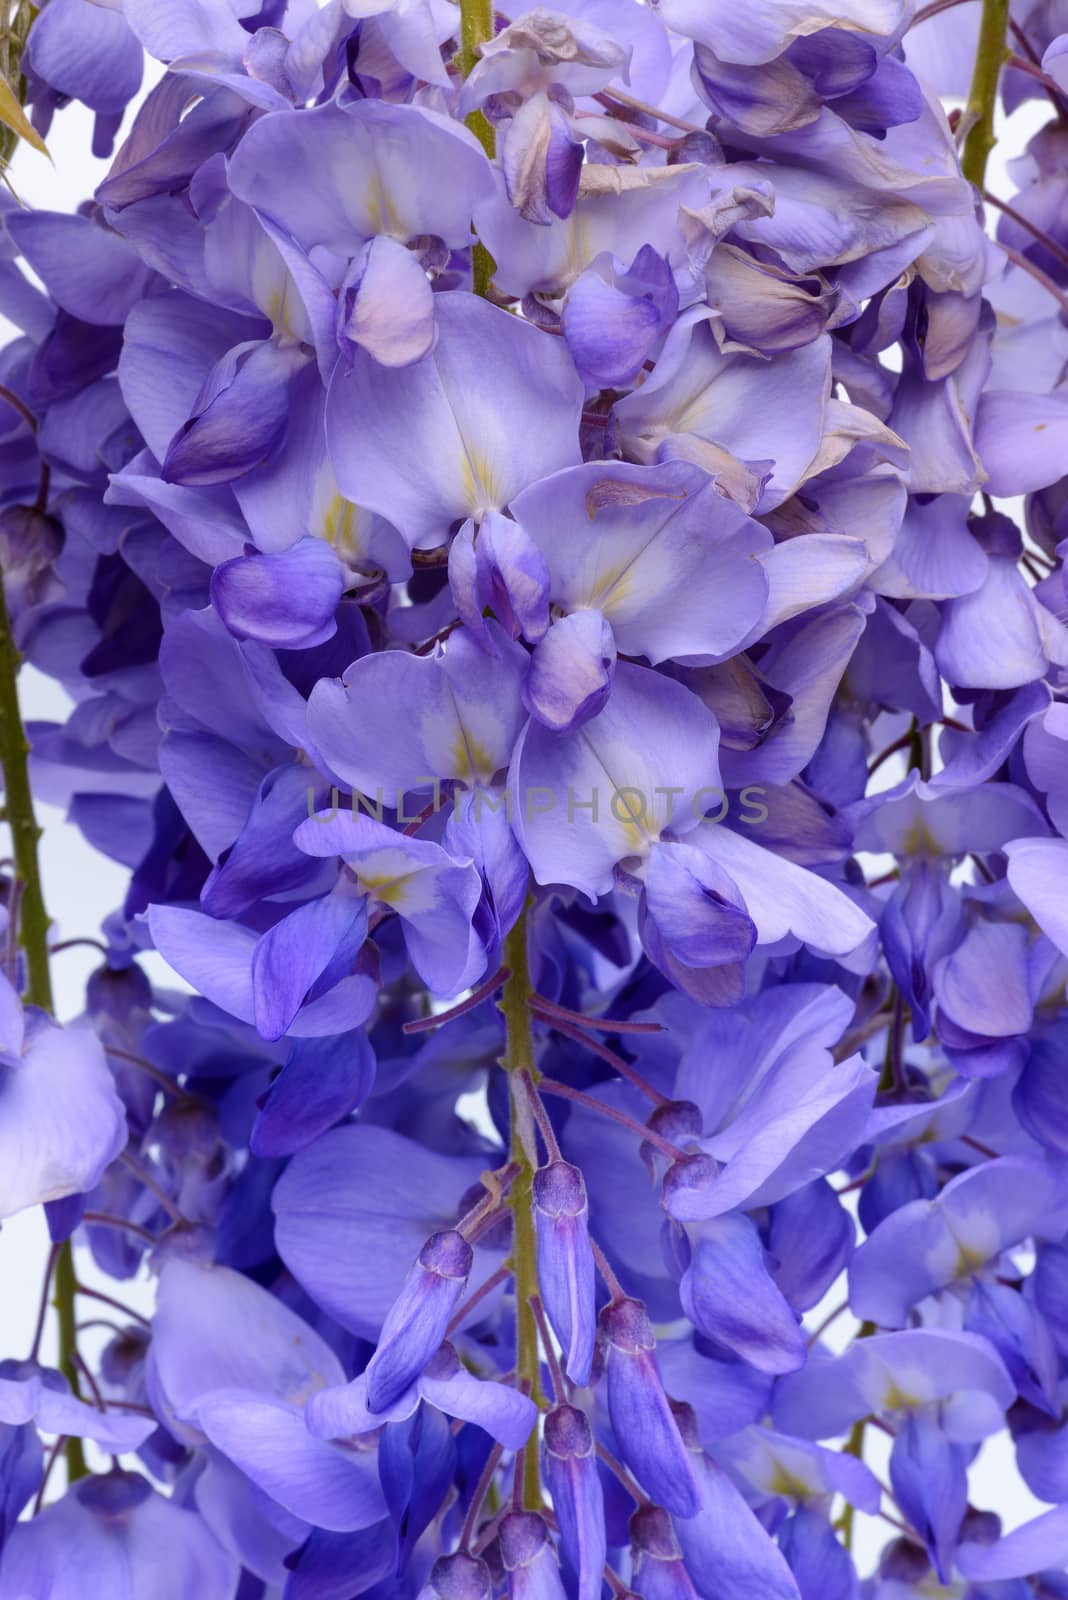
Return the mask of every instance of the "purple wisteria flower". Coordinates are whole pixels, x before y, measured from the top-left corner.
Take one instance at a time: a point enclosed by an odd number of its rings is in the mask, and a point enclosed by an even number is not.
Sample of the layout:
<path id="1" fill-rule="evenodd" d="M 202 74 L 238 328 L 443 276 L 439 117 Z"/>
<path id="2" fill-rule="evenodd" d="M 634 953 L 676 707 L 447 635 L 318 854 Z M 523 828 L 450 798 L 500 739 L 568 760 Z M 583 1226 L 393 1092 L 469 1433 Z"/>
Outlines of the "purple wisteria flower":
<path id="1" fill-rule="evenodd" d="M 93 119 L 94 192 L 70 212 L 33 206 L 33 167 L 17 163 L 0 219 L 0 610 L 0 1269 L 41 1206 L 41 1294 L 0 1363 L 0 1600 L 924 1600 L 1068 1600 L 1068 11 L 1052 0 L 560 0 L 526 9 L 450 0 L 48 0 L 8 8 L 0 54 L 1 156 L 51 134 L 70 100 Z M 37 799 L 125 877 L 120 905 L 83 903 L 81 927 L 50 927 L 56 874 Z M 24 720 L 22 660 L 68 696 L 63 722 Z M 84 998 L 62 981 L 72 945 L 96 949 Z"/>

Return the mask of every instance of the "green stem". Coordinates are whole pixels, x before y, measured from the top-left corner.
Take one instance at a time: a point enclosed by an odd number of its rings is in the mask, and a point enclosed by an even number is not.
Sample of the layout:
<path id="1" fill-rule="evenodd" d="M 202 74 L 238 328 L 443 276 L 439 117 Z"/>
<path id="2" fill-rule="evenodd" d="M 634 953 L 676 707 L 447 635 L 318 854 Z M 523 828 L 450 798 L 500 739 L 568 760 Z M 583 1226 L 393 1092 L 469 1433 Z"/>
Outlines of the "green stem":
<path id="1" fill-rule="evenodd" d="M 525 911 L 505 941 L 503 959 L 511 974 L 502 991 L 500 1006 L 506 1024 L 506 1050 L 502 1064 L 512 1076 L 510 1101 L 511 1111 L 510 1159 L 520 1169 L 508 1195 L 513 1216 L 512 1264 L 515 1284 L 516 1314 L 516 1379 L 540 1407 L 546 1403 L 541 1387 L 538 1324 L 530 1302 L 539 1292 L 532 1198 L 533 1164 L 522 1132 L 530 1117 L 518 1076 L 525 1072 L 535 1084 L 539 1075 L 534 1060 L 532 1021 L 529 1003 L 532 992 L 527 943 L 527 919 Z M 541 1504 L 540 1466 L 536 1436 L 525 1447 L 523 1467 L 523 1502 L 528 1509 L 538 1509 Z"/>
<path id="2" fill-rule="evenodd" d="M 0 572 L 0 764 L 4 787 L 4 814 L 12 836 L 19 940 L 25 954 L 27 982 L 24 999 L 50 1013 L 54 1010 L 49 963 L 48 934 L 50 922 L 45 906 L 37 852 L 41 831 L 36 820 L 28 768 L 29 745 L 22 720 L 17 691 L 17 677 L 22 658 L 16 646 Z M 81 1396 L 76 1360 L 75 1276 L 72 1247 L 68 1239 L 55 1252 L 54 1300 L 59 1326 L 59 1362 L 75 1396 Z M 39 7 L 30 0 L 4 0 L 0 69 L 21 103 L 25 103 L 26 81 L 20 70 L 23 49 Z M 70 1437 L 64 1447 L 69 1483 L 88 1474 L 82 1440 Z M 0 128 L 0 168 L 9 165 L 18 141 L 12 128 Z M 42 462 L 42 500 L 47 494 L 47 466 Z"/>
<path id="3" fill-rule="evenodd" d="M 461 47 L 456 61 L 464 79 L 468 76 L 480 58 L 480 45 L 494 36 L 495 14 L 493 0 L 461 0 Z M 496 262 L 480 240 L 474 245 L 472 253 L 473 289 L 477 295 L 488 297 Z M 465 118 L 466 125 L 479 141 L 491 161 L 495 157 L 496 149 L 494 129 L 481 110 L 474 110 Z"/>
<path id="4" fill-rule="evenodd" d="M 902 995 L 895 985 L 892 990 L 892 1014 L 887 1033 L 883 1064 L 878 1086 L 878 1093 L 888 1093 L 905 1088 L 902 1080 L 902 1049 L 904 1032 L 905 1012 Z"/>
<path id="5" fill-rule="evenodd" d="M 461 0 L 461 46 L 459 58 L 460 70 L 466 79 L 479 59 L 479 48 L 482 43 L 492 38 L 494 33 L 494 9 L 493 0 Z"/>
<path id="6" fill-rule="evenodd" d="M 866 1419 L 860 1419 L 853 1426 L 842 1452 L 855 1456 L 859 1460 L 863 1460 L 863 1442 L 866 1423 Z M 840 1527 L 844 1546 L 847 1551 L 852 1552 L 855 1514 L 853 1505 L 846 1501 L 840 1521 Z"/>
<path id="7" fill-rule="evenodd" d="M 25 1000 L 49 1012 L 53 1009 L 47 936 L 50 922 L 45 908 L 38 861 L 37 846 L 41 831 L 36 821 L 28 771 L 29 744 L 22 723 L 17 694 L 17 674 L 22 660 L 15 644 L 5 597 L 0 583 L 0 763 L 3 771 L 6 820 L 11 831 L 15 876 L 21 892 L 19 903 L 19 941 L 26 955 L 27 982 Z"/>
<path id="8" fill-rule="evenodd" d="M 48 944 L 49 918 L 45 907 L 38 854 L 41 831 L 36 820 L 28 768 L 29 746 L 21 716 L 16 682 L 22 656 L 16 647 L 2 582 L 0 582 L 0 766 L 3 772 L 5 815 L 11 834 L 15 877 L 20 893 L 17 899 L 18 933 L 26 964 L 25 1001 L 51 1013 L 53 1007 Z M 73 1257 L 69 1240 L 62 1245 L 56 1258 L 54 1300 L 59 1322 L 60 1365 L 76 1396 L 80 1391 L 74 1353 L 76 1349 Z M 68 1438 L 65 1448 L 69 1481 L 86 1475 L 87 1469 L 81 1439 Z"/>
<path id="9" fill-rule="evenodd" d="M 961 162 L 964 175 L 979 189 L 983 188 L 988 157 L 995 143 L 994 118 L 1000 74 L 1006 58 L 1006 34 L 1009 16 L 1009 0 L 983 0 L 979 37 L 968 102 L 964 113 L 969 125 Z"/>
<path id="10" fill-rule="evenodd" d="M 76 1283 L 72 1250 L 68 1240 L 61 1246 L 56 1260 L 53 1304 L 56 1311 L 59 1328 L 60 1367 L 75 1394 L 79 1394 L 79 1375 L 74 1356 L 76 1347 L 75 1308 Z M 68 1437 L 65 1448 L 69 1483 L 88 1475 L 88 1470 L 81 1438 Z"/>
<path id="11" fill-rule="evenodd" d="M 868 1418 L 860 1418 L 853 1426 L 842 1452 L 850 1454 L 863 1461 L 863 1442 Z M 855 1512 L 852 1504 L 847 1501 L 838 1525 L 841 1531 L 843 1543 L 847 1551 L 852 1551 Z M 869 1337 L 877 1331 L 875 1323 L 864 1320 L 856 1336 L 857 1339 Z"/>

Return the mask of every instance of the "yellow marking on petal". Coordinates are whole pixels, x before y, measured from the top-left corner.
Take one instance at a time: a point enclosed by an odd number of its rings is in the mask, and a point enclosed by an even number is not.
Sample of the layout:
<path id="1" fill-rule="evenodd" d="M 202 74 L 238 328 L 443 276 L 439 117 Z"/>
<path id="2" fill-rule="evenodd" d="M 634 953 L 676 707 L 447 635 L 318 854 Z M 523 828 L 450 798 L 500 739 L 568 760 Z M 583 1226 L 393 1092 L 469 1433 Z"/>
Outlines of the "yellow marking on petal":
<path id="1" fill-rule="evenodd" d="M 600 610 L 605 617 L 610 620 L 614 610 L 623 604 L 631 590 L 631 570 L 635 563 L 633 559 L 628 559 L 625 563 L 604 572 L 598 577 L 597 586 L 588 603 L 590 607 Z"/>
<path id="2" fill-rule="evenodd" d="M 372 852 L 362 859 L 350 860 L 349 864 L 362 891 L 398 911 L 403 916 L 410 917 L 433 907 L 436 897 L 432 873 L 411 858 L 404 849 L 386 846 Z"/>
<path id="3" fill-rule="evenodd" d="M 364 203 L 371 232 L 375 234 L 386 234 L 402 238 L 405 236 L 391 198 L 376 165 L 372 165 L 371 174 L 364 193 Z"/>
<path id="4" fill-rule="evenodd" d="M 766 1485 L 767 1492 L 772 1495 L 793 1499 L 802 1500 L 819 1491 L 817 1486 L 806 1482 L 783 1465 L 780 1461 L 776 1461 Z"/>
<path id="5" fill-rule="evenodd" d="M 692 433 L 699 436 L 707 405 L 707 386 L 700 389 L 676 409 L 674 415 L 668 414 L 663 419 L 662 432 L 666 434 L 671 432 L 680 433 Z"/>
<path id="6" fill-rule="evenodd" d="M 880 1408 L 889 1411 L 910 1410 L 926 1402 L 920 1397 L 912 1394 L 898 1387 L 895 1381 L 890 1380 L 882 1398 Z"/>
<path id="7" fill-rule="evenodd" d="M 365 876 L 357 871 L 357 881 L 362 891 L 372 896 L 380 902 L 399 910 L 404 901 L 407 888 L 407 879 L 402 877 L 391 879 L 385 877 Z"/>
<path id="8" fill-rule="evenodd" d="M 303 307 L 294 292 L 293 280 L 287 271 L 281 284 L 275 284 L 268 292 L 263 310 L 270 321 L 275 334 L 297 342 L 302 341 L 304 330 L 304 314 Z"/>
<path id="9" fill-rule="evenodd" d="M 627 798 L 623 798 L 612 811 L 613 818 L 623 828 L 625 837 L 630 848 L 626 855 L 644 857 L 650 842 L 659 836 L 655 830 L 650 830 L 642 821 L 642 814 L 636 817 Z"/>
<path id="10" fill-rule="evenodd" d="M 934 838 L 923 819 L 918 819 L 907 829 L 902 842 L 902 853 L 911 856 L 937 856 L 943 853 L 942 845 Z"/>
<path id="11" fill-rule="evenodd" d="M 377 858 L 382 864 L 376 869 L 369 864 L 364 867 L 356 865 L 354 869 L 359 887 L 365 893 L 372 896 L 380 902 L 399 910 L 407 898 L 411 884 L 412 870 L 408 863 L 397 863 L 398 851 L 377 852 Z M 395 866 L 382 861 L 384 855 L 387 862 L 391 856 Z"/>
<path id="12" fill-rule="evenodd" d="M 957 1260 L 955 1270 L 955 1277 L 959 1279 L 970 1276 L 985 1266 L 990 1257 L 989 1252 L 974 1249 L 957 1240 Z"/>
<path id="13" fill-rule="evenodd" d="M 464 493 L 473 514 L 478 515 L 488 510 L 499 508 L 500 498 L 492 466 L 482 453 L 470 445 L 462 447 L 461 470 Z"/>
<path id="14" fill-rule="evenodd" d="M 322 516 L 321 537 L 335 549 L 339 555 L 353 557 L 360 553 L 358 532 L 355 523 L 357 509 L 354 503 L 344 498 L 339 492 L 335 492 L 328 501 Z"/>
<path id="15" fill-rule="evenodd" d="M 480 779 L 487 780 L 493 776 L 494 765 L 489 752 L 461 726 L 454 739 L 451 754 L 453 769 L 451 775 L 471 786 Z"/>

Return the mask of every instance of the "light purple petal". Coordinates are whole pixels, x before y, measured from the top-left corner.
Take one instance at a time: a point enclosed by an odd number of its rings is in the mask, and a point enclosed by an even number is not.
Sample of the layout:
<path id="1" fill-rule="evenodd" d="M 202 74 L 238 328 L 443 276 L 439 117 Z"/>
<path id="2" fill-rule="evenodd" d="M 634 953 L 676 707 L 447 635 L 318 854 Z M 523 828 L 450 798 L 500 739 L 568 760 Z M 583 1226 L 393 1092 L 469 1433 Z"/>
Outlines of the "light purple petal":
<path id="1" fill-rule="evenodd" d="M 243 1274 L 224 1266 L 205 1266 L 170 1254 L 160 1275 L 150 1357 L 150 1382 L 167 1415 L 190 1417 L 203 1396 L 218 1390 L 241 1389 L 294 1406 L 301 1405 L 318 1389 L 343 1382 L 344 1374 L 338 1358 L 318 1333 L 277 1297 Z"/>
<path id="2" fill-rule="evenodd" d="M 727 0 L 660 0 L 658 9 L 666 24 L 676 31 L 713 47 L 723 61 L 755 66 L 779 56 L 793 39 L 814 34 L 825 28 L 842 27 L 889 43 L 899 25 L 900 11 L 894 0 L 832 0 L 762 0 L 741 10 Z"/>
<path id="3" fill-rule="evenodd" d="M 363 98 L 342 107 L 334 104 L 264 117 L 245 136 L 230 163 L 229 180 L 233 193 L 284 227 L 305 251 L 322 245 L 345 259 L 355 254 L 358 246 L 380 234 L 404 243 L 422 236 L 437 236 L 455 250 L 469 244 L 471 210 L 493 187 L 486 153 L 468 130 L 452 119 L 424 107 Z"/>
<path id="4" fill-rule="evenodd" d="M 874 933 L 874 924 L 842 888 L 766 849 L 723 824 L 704 823 L 692 842 L 709 855 L 739 886 L 747 912 L 756 926 L 758 944 L 773 944 L 791 935 L 821 954 L 844 958 L 859 950 Z"/>
<path id="5" fill-rule="evenodd" d="M 691 1237 L 692 1257 L 679 1289 L 684 1309 L 701 1332 L 720 1343 L 759 1370 L 777 1374 L 795 1371 L 806 1360 L 806 1344 L 799 1320 L 771 1278 L 756 1228 L 748 1217 L 734 1216 L 714 1219 L 693 1230 Z"/>
<path id="6" fill-rule="evenodd" d="M 1015 1400 L 1015 1387 L 993 1345 L 978 1335 L 937 1328 L 918 1328 L 903 1332 L 879 1334 L 863 1341 L 856 1341 L 845 1354 L 829 1361 L 814 1358 L 804 1370 L 786 1376 L 776 1387 L 773 1409 L 775 1427 L 804 1438 L 831 1438 L 846 1432 L 854 1420 L 873 1411 L 879 1414 L 929 1406 L 959 1395 L 972 1404 L 973 1417 L 981 1416 L 980 1397 L 992 1400 L 995 1411 L 988 1432 L 1002 1427 L 1002 1414 Z"/>
<path id="7" fill-rule="evenodd" d="M 88 4 L 86 0 L 54 0 L 36 16 L 26 51 L 34 72 L 58 92 L 80 101 L 98 113 L 122 113 L 142 84 L 143 54 L 128 25 L 129 20 L 114 10 Z M 94 149 L 94 154 L 108 154 Z"/>
<path id="8" fill-rule="evenodd" d="M 440 1372 L 436 1362 L 418 1379 L 418 1387 L 422 1396 L 447 1414 L 474 1423 L 510 1450 L 519 1450 L 526 1442 L 537 1422 L 537 1411 L 530 1398 L 508 1385 L 474 1376 L 454 1356 L 447 1366 L 456 1370 Z"/>
<path id="9" fill-rule="evenodd" d="M 367 1377 L 365 1372 L 348 1384 L 330 1387 L 313 1394 L 307 1402 L 305 1412 L 308 1429 L 314 1437 L 325 1439 L 355 1437 L 378 1430 L 384 1423 L 407 1420 L 420 1405 L 420 1394 L 415 1382 L 384 1410 L 372 1412 L 367 1402 Z"/>
<path id="10" fill-rule="evenodd" d="M 824 336 L 771 362 L 742 355 L 722 355 L 707 323 L 680 320 L 671 332 L 655 368 L 640 389 L 616 404 L 612 414 L 627 453 L 643 463 L 682 453 L 714 472 L 731 468 L 723 453 L 766 477 L 770 463 L 770 480 L 758 495 L 759 511 L 774 509 L 799 487 L 813 466 L 821 443 L 830 386 L 828 339 Z"/>
<path id="11" fill-rule="evenodd" d="M 334 374 L 327 402 L 327 438 L 341 493 L 394 521 L 414 548 L 444 543 L 452 522 L 502 509 L 530 482 L 579 460 L 578 425 L 584 390 L 562 343 L 471 294 L 453 293 L 437 296 L 438 341 L 431 355 L 410 367 L 383 369 L 367 353 L 356 351 L 351 368 L 342 362 Z"/>
<path id="12" fill-rule="evenodd" d="M 987 390 L 980 399 L 976 422 L 976 445 L 988 475 L 987 489 L 993 496 L 1006 497 L 1032 492 L 1056 481 L 1062 474 L 1068 442 L 1068 395 L 1058 392 L 1048 395 L 1039 395 L 1003 390 Z"/>
<path id="13" fill-rule="evenodd" d="M 568 293 L 562 316 L 563 333 L 581 376 L 593 388 L 631 386 L 659 338 L 667 332 L 678 310 L 678 292 L 669 264 L 649 246 L 644 246 L 627 271 L 608 254 L 602 255 L 581 274 Z"/>
<path id="14" fill-rule="evenodd" d="M 342 570 L 334 551 L 320 539 L 305 537 L 284 552 L 241 556 L 215 569 L 211 582 L 212 603 L 231 633 L 238 638 L 255 638 L 272 647 L 284 649 L 305 648 L 321 643 L 335 631 L 334 615 L 345 585 Z"/>
<path id="15" fill-rule="evenodd" d="M 756 930 L 745 909 L 740 890 L 728 874 L 696 846 L 682 842 L 659 842 L 651 848 L 645 870 L 645 909 L 668 950 L 680 963 L 697 968 L 723 965 L 747 959 L 756 941 Z"/>
<path id="16" fill-rule="evenodd" d="M 227 351 L 247 340 L 265 336 L 269 330 L 267 324 L 203 302 L 176 290 L 138 303 L 127 320 L 118 371 L 119 383 L 129 412 L 155 457 L 162 462 L 175 434 L 189 418 L 208 372 Z"/>
<path id="17" fill-rule="evenodd" d="M 302 1411 L 277 1400 L 239 1389 L 223 1389 L 210 1393 L 196 1403 L 190 1417 L 208 1438 L 265 1493 L 291 1513 L 316 1526 L 347 1533 L 371 1526 L 387 1513 L 373 1457 L 345 1451 L 313 1436 L 307 1429 Z"/>
<path id="18" fill-rule="evenodd" d="M 698 1183 L 688 1182 L 686 1166 L 674 1169 L 668 1177 L 680 1176 L 665 1187 L 665 1208 L 680 1221 L 718 1218 L 738 1206 L 771 1203 L 838 1168 L 855 1146 L 871 1112 L 878 1076 L 856 1055 L 812 1080 L 790 1071 L 775 1074 L 764 1091 L 753 1094 L 742 1116 L 702 1142 L 715 1159 L 711 1172 L 698 1168 Z"/>
<path id="19" fill-rule="evenodd" d="M 570 735 L 558 736 L 531 720 L 517 745 L 510 776 L 517 834 L 539 883 L 570 883 L 593 898 L 612 887 L 614 863 L 643 853 L 666 826 L 682 834 L 693 828 L 701 815 L 721 801 L 717 755 L 718 725 L 702 703 L 681 685 L 648 670 L 621 662 L 615 672 L 612 696 L 600 715 Z"/>
<path id="20" fill-rule="evenodd" d="M 495 632 L 497 659 L 487 671 L 483 654 L 466 629 L 457 631 L 434 655 L 420 657 L 404 651 L 383 651 L 360 659 L 339 680 L 320 678 L 307 704 L 309 729 L 331 770 L 371 801 L 396 807 L 406 793 L 428 788 L 433 779 L 457 779 L 466 784 L 488 784 L 506 766 L 525 716 L 519 690 L 527 665 L 525 653 Z"/>
<path id="21" fill-rule="evenodd" d="M 281 348 L 268 341 L 253 348 L 202 408 L 185 420 L 169 444 L 161 471 L 167 482 L 198 486 L 227 482 L 261 464 L 284 437 L 289 411 L 289 380 L 307 359 L 297 347 Z"/>
<path id="22" fill-rule="evenodd" d="M 935 647 L 935 656 L 940 672 L 953 686 L 1012 689 L 1043 677 L 1049 667 L 1040 606 L 1014 560 L 991 557 L 983 583 L 972 592 L 946 602 Z"/>
<path id="23" fill-rule="evenodd" d="M 576 610 L 553 624 L 535 647 L 524 689 L 524 700 L 537 720 L 559 735 L 573 732 L 602 710 L 610 693 L 616 651 L 612 628 L 598 610 Z"/>
<path id="24" fill-rule="evenodd" d="M 990 1545 L 963 1543 L 957 1554 L 957 1565 L 966 1577 L 980 1583 L 1002 1582 L 1044 1571 L 1060 1572 L 1068 1561 L 1068 1506 L 1059 1505 L 1027 1522 Z"/>
<path id="25" fill-rule="evenodd" d="M 740 1600 L 798 1600 L 798 1589 L 780 1551 L 726 1473 L 702 1453 L 695 1466 L 701 1502 L 696 1516 L 677 1520 L 676 1533 L 699 1594 L 713 1600 L 719 1584 Z"/>
<path id="26" fill-rule="evenodd" d="M 126 1116 L 97 1036 L 85 1025 L 58 1026 L 42 1018 L 29 1025 L 21 1054 L 0 1063 L 0 1219 L 35 1205 L 93 1189 L 128 1140 Z"/>
<path id="27" fill-rule="evenodd" d="M 148 53 L 165 62 L 207 50 L 215 50 L 241 57 L 249 39 L 237 20 L 241 8 L 236 0 L 124 0 L 124 15 Z"/>
<path id="28" fill-rule="evenodd" d="M 253 1022 L 252 959 L 257 940 L 255 933 L 237 924 L 218 921 L 198 911 L 181 907 L 157 905 L 148 911 L 149 928 L 156 948 L 175 970 L 207 998 L 242 1021 Z"/>
<path id="29" fill-rule="evenodd" d="M 140 261 L 136 252 L 119 235 L 83 216 L 39 211 L 15 211 L 7 220 L 7 228 L 22 254 L 58 304 L 71 315 L 94 325 L 121 325 L 147 289 L 153 275 Z"/>
<path id="30" fill-rule="evenodd" d="M 990 923 L 976 924 L 951 954 L 939 961 L 934 970 L 934 992 L 942 1011 L 963 1030 L 993 1038 L 1003 1038 L 1027 1032 L 1032 1022 L 1033 1006 L 1028 970 L 1029 933 L 1016 923 Z"/>
<path id="31" fill-rule="evenodd" d="M 593 607 L 609 621 L 621 652 L 647 657 L 654 665 L 675 656 L 721 657 L 732 652 L 763 615 L 769 585 L 759 560 L 772 548 L 768 533 L 717 491 L 714 481 L 700 469 L 679 461 L 646 467 L 606 461 L 561 472 L 525 490 L 513 503 L 513 514 L 545 556 L 549 568 L 551 600 L 568 611 Z"/>
<path id="32" fill-rule="evenodd" d="M 11 1427 L 33 1422 L 44 1432 L 91 1439 L 103 1448 L 119 1453 L 136 1450 L 156 1428 L 155 1418 L 126 1414 L 115 1410 L 103 1411 L 78 1399 L 65 1390 L 55 1390 L 34 1376 L 24 1381 L 0 1379 L 0 1421 Z"/>
<path id="33" fill-rule="evenodd" d="M 913 1200 L 884 1219 L 852 1258 L 849 1269 L 850 1303 L 856 1313 L 886 1327 L 903 1326 L 912 1307 L 929 1295 L 965 1280 L 1002 1251 L 1027 1238 L 1059 1238 L 1068 1222 L 1068 1191 L 1051 1166 L 1031 1157 L 1003 1157 L 966 1171 L 950 1181 L 935 1200 Z"/>
<path id="34" fill-rule="evenodd" d="M 365 901 L 342 886 L 332 894 L 307 902 L 286 915 L 261 937 L 253 954 L 251 971 L 255 1021 L 261 1038 L 278 1039 L 289 1029 L 309 993 L 327 971 L 341 947 L 356 953 L 367 931 Z"/>
<path id="35" fill-rule="evenodd" d="M 379 235 L 368 243 L 354 261 L 341 289 L 338 334 L 342 347 L 360 346 L 382 365 L 389 367 L 404 367 L 423 359 L 432 347 L 435 335 L 434 297 L 427 275 L 416 254 L 387 236 Z"/>
<path id="36" fill-rule="evenodd" d="M 401 1287 L 408 1267 L 431 1231 L 455 1225 L 462 1195 L 478 1180 L 484 1161 L 478 1158 L 454 1158 L 429 1149 L 389 1129 L 358 1123 L 330 1131 L 292 1158 L 272 1194 L 277 1247 L 285 1263 L 316 1302 L 345 1327 L 374 1341 Z M 470 1286 L 477 1287 L 496 1265 L 491 1255 L 479 1250 Z M 358 1235 L 362 1243 L 359 1255 L 351 1249 L 351 1239 Z M 339 1370 L 332 1383 L 343 1381 Z"/>
<path id="37" fill-rule="evenodd" d="M 1068 841 L 1060 839 L 1022 838 L 1007 846 L 1006 853 L 1009 858 L 1008 876 L 1010 885 L 1044 932 L 1063 953 L 1068 955 Z"/>

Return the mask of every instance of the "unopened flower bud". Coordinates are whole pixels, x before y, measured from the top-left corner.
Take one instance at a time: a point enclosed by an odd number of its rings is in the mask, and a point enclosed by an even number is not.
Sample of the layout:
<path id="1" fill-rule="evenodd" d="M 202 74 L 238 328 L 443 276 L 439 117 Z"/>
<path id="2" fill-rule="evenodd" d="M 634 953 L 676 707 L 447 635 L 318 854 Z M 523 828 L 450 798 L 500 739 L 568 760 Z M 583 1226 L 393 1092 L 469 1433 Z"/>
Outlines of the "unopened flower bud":
<path id="1" fill-rule="evenodd" d="M 631 1518 L 630 1526 L 636 1593 L 646 1600 L 697 1600 L 698 1592 L 686 1568 L 680 1546 L 668 1513 L 658 1506 L 646 1506 L 638 1509 Z"/>
<path id="2" fill-rule="evenodd" d="M 656 1107 L 647 1119 L 647 1125 L 653 1133 L 675 1145 L 684 1147 L 691 1140 L 699 1137 L 703 1127 L 701 1114 L 697 1106 L 690 1101 L 672 1101 Z M 664 1157 L 650 1141 L 641 1145 L 641 1157 L 651 1176 L 656 1177 L 658 1169 L 657 1162 L 663 1163 Z"/>
<path id="3" fill-rule="evenodd" d="M 607 1547 L 603 1492 L 598 1472 L 592 1431 L 586 1415 L 574 1406 L 560 1404 L 546 1415 L 544 1426 L 544 1452 L 546 1483 L 552 1498 L 565 1562 L 577 1576 L 576 1600 L 600 1600 Z"/>
<path id="4" fill-rule="evenodd" d="M 452 1230 L 435 1233 L 422 1248 L 384 1322 L 376 1351 L 367 1368 L 367 1403 L 370 1410 L 377 1413 L 388 1410 L 411 1385 L 441 1345 L 451 1316 L 464 1291 L 473 1260 L 472 1248 L 457 1231 Z"/>
<path id="5" fill-rule="evenodd" d="M 606 1365 L 609 1415 L 622 1459 L 651 1496 L 680 1517 L 694 1516 L 699 1504 L 698 1488 L 689 1456 L 662 1385 L 654 1353 L 655 1339 L 644 1307 L 633 1299 L 614 1301 L 601 1312 L 600 1324 L 607 1351 Z"/>
<path id="6" fill-rule="evenodd" d="M 490 1600 L 492 1593 L 491 1572 L 483 1560 L 461 1551 L 438 1559 L 431 1570 L 427 1584 L 420 1593 L 419 1600 Z"/>
<path id="7" fill-rule="evenodd" d="M 533 1191 L 539 1285 L 548 1320 L 561 1344 L 566 1372 L 573 1382 L 584 1386 L 589 1380 L 596 1332 L 595 1269 L 588 1233 L 588 1206 L 584 1180 L 579 1169 L 563 1161 L 555 1161 L 534 1174 Z"/>
<path id="8" fill-rule="evenodd" d="M 500 1524 L 499 1546 L 508 1581 L 509 1600 L 566 1600 L 566 1594 L 545 1520 L 537 1513 L 521 1511 L 509 1513 Z"/>
<path id="9" fill-rule="evenodd" d="M 3 574 L 5 597 L 13 618 L 45 598 L 49 585 L 54 577 L 53 564 L 63 550 L 64 530 L 57 520 L 32 506 L 14 504 L 0 513 L 0 570 Z"/>
<path id="10" fill-rule="evenodd" d="M 670 1215 L 678 1221 L 703 1220 L 719 1214 L 722 1209 L 710 1192 L 720 1172 L 720 1164 L 710 1155 L 699 1153 L 677 1160 L 665 1173 L 663 1187 L 663 1205 Z"/>

